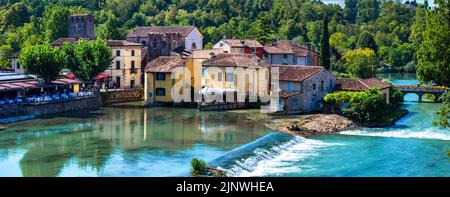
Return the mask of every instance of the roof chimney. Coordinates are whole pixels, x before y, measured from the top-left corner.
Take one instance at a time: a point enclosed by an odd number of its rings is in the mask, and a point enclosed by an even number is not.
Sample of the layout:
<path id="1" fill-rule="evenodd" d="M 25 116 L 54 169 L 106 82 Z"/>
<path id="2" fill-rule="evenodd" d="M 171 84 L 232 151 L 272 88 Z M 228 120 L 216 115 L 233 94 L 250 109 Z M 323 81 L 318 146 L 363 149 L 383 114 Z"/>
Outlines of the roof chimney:
<path id="1" fill-rule="evenodd" d="M 214 57 L 215 53 L 214 52 L 210 52 L 209 54 L 209 58 L 210 58 Z"/>

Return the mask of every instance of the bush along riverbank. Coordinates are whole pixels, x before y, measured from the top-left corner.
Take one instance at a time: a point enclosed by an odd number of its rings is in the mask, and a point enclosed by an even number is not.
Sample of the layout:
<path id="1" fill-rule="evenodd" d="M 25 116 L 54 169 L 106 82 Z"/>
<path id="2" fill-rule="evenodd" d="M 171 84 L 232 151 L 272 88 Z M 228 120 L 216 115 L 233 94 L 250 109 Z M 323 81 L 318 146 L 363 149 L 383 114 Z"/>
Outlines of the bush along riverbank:
<path id="1" fill-rule="evenodd" d="M 190 163 L 191 163 L 191 176 L 196 177 L 226 177 L 226 173 L 225 172 L 221 170 L 207 165 L 205 161 L 202 160 L 197 158 L 193 158 Z"/>
<path id="2" fill-rule="evenodd" d="M 380 90 L 376 88 L 361 92 L 336 92 L 325 96 L 324 101 L 326 106 L 324 111 L 328 113 L 335 113 L 328 115 L 320 114 L 281 118 L 271 121 L 267 126 L 275 130 L 295 135 L 304 136 L 327 133 L 334 133 L 359 127 L 384 127 L 394 125 L 396 121 L 408 114 L 408 110 L 399 108 L 404 96 L 400 92 L 390 89 L 389 104 L 386 97 Z"/>

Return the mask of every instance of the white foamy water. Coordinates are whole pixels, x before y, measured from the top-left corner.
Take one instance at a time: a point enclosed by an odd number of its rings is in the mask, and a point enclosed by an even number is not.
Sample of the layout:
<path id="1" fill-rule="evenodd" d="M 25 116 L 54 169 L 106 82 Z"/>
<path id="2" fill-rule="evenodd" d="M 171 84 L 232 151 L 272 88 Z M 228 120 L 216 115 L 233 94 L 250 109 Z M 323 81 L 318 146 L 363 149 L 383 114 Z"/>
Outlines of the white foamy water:
<path id="1" fill-rule="evenodd" d="M 319 155 L 317 151 L 322 148 L 340 144 L 326 143 L 318 140 L 306 139 L 301 137 L 297 137 L 283 144 L 269 148 L 271 149 L 259 148 L 255 149 L 252 156 L 238 160 L 228 169 L 224 169 L 229 176 L 242 176 L 246 177 L 253 176 L 266 176 L 290 173 L 297 173 L 303 171 L 311 170 L 312 166 L 308 166 L 308 164 L 302 165 L 303 166 L 292 165 L 293 162 L 297 162 L 307 158 L 314 157 Z"/>
<path id="2" fill-rule="evenodd" d="M 443 132 L 438 132 L 432 129 L 432 128 L 428 128 L 421 131 L 416 131 L 408 129 L 396 129 L 388 131 L 381 132 L 362 130 L 357 130 L 343 131 L 339 134 L 348 135 L 368 136 L 383 137 L 407 138 L 431 139 L 446 140 L 450 140 L 450 132 L 447 133 Z"/>

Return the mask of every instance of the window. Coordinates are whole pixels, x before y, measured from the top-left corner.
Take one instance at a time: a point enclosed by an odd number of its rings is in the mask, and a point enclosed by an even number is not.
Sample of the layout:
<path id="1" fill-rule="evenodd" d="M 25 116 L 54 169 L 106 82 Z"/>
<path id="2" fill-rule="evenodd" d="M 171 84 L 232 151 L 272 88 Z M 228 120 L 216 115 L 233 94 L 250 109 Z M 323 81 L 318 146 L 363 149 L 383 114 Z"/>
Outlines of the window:
<path id="1" fill-rule="evenodd" d="M 147 45 L 146 41 L 141 41 L 141 42 L 143 46 L 147 46 Z"/>
<path id="2" fill-rule="evenodd" d="M 196 43 L 194 41 L 191 46 L 191 49 L 195 50 L 196 49 L 197 49 Z"/>
<path id="3" fill-rule="evenodd" d="M 293 106 L 297 106 L 298 104 L 298 99 L 297 98 L 293 98 L 292 100 L 292 104 Z"/>
<path id="4" fill-rule="evenodd" d="M 116 69 L 121 69 L 120 62 L 121 61 L 116 61 Z"/>
<path id="5" fill-rule="evenodd" d="M 252 53 L 256 53 L 256 48 L 251 48 Z"/>
<path id="6" fill-rule="evenodd" d="M 121 54 L 120 50 L 116 50 L 116 56 L 121 56 Z"/>
<path id="7" fill-rule="evenodd" d="M 20 64 L 17 60 L 16 67 L 18 69 L 20 69 Z"/>
<path id="8" fill-rule="evenodd" d="M 320 91 L 323 91 L 324 89 L 324 81 L 322 79 L 320 86 Z"/>
<path id="9" fill-rule="evenodd" d="M 136 72 L 135 67 L 135 61 L 133 61 L 135 60 L 131 61 L 131 71 L 130 69 L 131 73 L 132 73 Z"/>
<path id="10" fill-rule="evenodd" d="M 122 77 L 118 76 L 116 78 L 116 88 L 120 88 L 121 86 L 121 78 Z"/>
<path id="11" fill-rule="evenodd" d="M 233 80 L 233 73 L 226 73 L 226 81 L 228 82 L 232 82 Z"/>
<path id="12" fill-rule="evenodd" d="M 131 52 L 131 56 L 135 56 L 135 51 L 133 49 Z"/>
<path id="13" fill-rule="evenodd" d="M 131 80 L 130 83 L 130 88 L 134 88 L 135 84 L 135 80 Z"/>
<path id="14" fill-rule="evenodd" d="M 316 84 L 313 84 L 313 90 L 316 90 Z"/>
<path id="15" fill-rule="evenodd" d="M 205 77 L 206 72 L 206 68 L 202 68 L 202 77 Z"/>
<path id="16" fill-rule="evenodd" d="M 225 46 L 223 45 L 225 44 L 221 42 L 219 45 L 221 47 Z"/>
<path id="17" fill-rule="evenodd" d="M 222 72 L 219 72 L 218 75 L 218 81 L 222 81 Z"/>
<path id="18" fill-rule="evenodd" d="M 283 58 L 286 59 L 287 59 L 288 55 L 287 54 L 283 54 Z"/>
<path id="19" fill-rule="evenodd" d="M 287 85 L 287 91 L 292 91 L 292 82 L 288 82 Z"/>
<path id="20" fill-rule="evenodd" d="M 165 73 L 156 73 L 156 80 L 160 81 L 164 81 L 165 79 Z"/>
<path id="21" fill-rule="evenodd" d="M 329 85 L 329 89 L 332 90 L 333 88 L 333 82 L 330 78 Z"/>
<path id="22" fill-rule="evenodd" d="M 163 88 L 156 88 L 156 96 L 165 96 L 165 89 Z"/>

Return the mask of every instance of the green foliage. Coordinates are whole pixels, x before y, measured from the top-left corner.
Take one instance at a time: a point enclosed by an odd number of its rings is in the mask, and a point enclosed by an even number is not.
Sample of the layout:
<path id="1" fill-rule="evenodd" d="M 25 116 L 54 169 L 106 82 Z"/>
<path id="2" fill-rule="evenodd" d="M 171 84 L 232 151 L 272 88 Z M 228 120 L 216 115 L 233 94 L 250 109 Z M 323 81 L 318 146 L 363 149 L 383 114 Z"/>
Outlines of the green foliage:
<path id="1" fill-rule="evenodd" d="M 43 24 L 45 31 L 45 37 L 48 42 L 52 42 L 58 39 L 58 38 L 67 37 L 68 35 L 68 18 L 70 14 L 70 12 L 68 8 L 61 6 L 52 6 L 46 8 L 44 13 L 43 20 Z"/>
<path id="2" fill-rule="evenodd" d="M 445 128 L 450 128 L 450 92 L 448 92 L 445 94 L 441 96 L 443 97 L 439 98 L 443 101 L 443 105 L 440 110 L 437 114 L 439 119 L 435 121 L 433 121 L 433 125 L 435 126 L 439 126 Z"/>
<path id="3" fill-rule="evenodd" d="M 436 11 L 426 13 L 426 23 L 425 30 L 422 35 L 423 39 L 416 54 L 418 62 L 417 65 L 417 74 L 419 80 L 423 82 L 433 82 L 439 85 L 450 86 L 450 51 L 448 46 L 450 46 L 450 4 L 448 1 L 440 0 L 435 0 L 440 6 L 434 10 Z"/>
<path id="4" fill-rule="evenodd" d="M 375 54 L 373 50 L 371 49 L 366 48 L 364 49 L 358 49 L 347 51 L 345 55 L 345 63 L 347 70 L 347 71 L 352 77 L 367 78 L 371 78 L 373 73 L 372 69 L 374 65 L 374 60 Z"/>
<path id="5" fill-rule="evenodd" d="M 23 49 L 19 59 L 20 64 L 22 65 L 26 72 L 30 74 L 34 74 L 41 78 L 47 83 L 52 82 L 50 81 L 55 80 L 63 67 L 67 63 L 65 54 L 60 49 L 54 48 L 48 45 L 36 45 L 34 46 L 30 46 Z"/>
<path id="6" fill-rule="evenodd" d="M 328 21 L 327 17 L 324 17 L 322 27 L 321 39 L 320 58 L 320 65 L 328 69 L 330 68 L 330 51 L 329 36 L 328 25 Z"/>
<path id="7" fill-rule="evenodd" d="M 357 43 L 357 47 L 360 48 L 367 48 L 371 49 L 376 53 L 378 49 L 377 46 L 377 45 L 371 33 L 364 31 L 365 32 L 361 33 Z"/>
<path id="8" fill-rule="evenodd" d="M 206 162 L 203 160 L 197 158 L 193 158 L 190 163 L 191 163 L 191 173 L 194 175 L 201 175 L 205 173 L 206 171 Z"/>
<path id="9" fill-rule="evenodd" d="M 415 46 L 413 44 L 405 43 L 403 44 L 402 44 L 390 51 L 389 52 L 389 62 L 395 67 L 400 68 L 404 66 L 410 62 L 413 61 L 414 57 L 414 54 L 416 50 Z"/>
<path id="10" fill-rule="evenodd" d="M 301 44 L 311 46 L 318 51 L 323 41 L 323 19 L 326 15 L 330 19 L 328 27 L 330 42 L 336 38 L 343 39 L 330 45 L 330 60 L 334 70 L 346 72 L 343 66 L 345 62 L 342 58 L 347 51 L 355 49 L 363 31 L 372 35 L 378 49 L 385 48 L 384 53 L 380 55 L 378 50 L 372 47 L 383 62 L 389 63 L 389 53 L 404 43 L 411 43 L 418 47 L 422 28 L 413 26 L 416 16 L 425 14 L 416 13 L 415 9 L 407 9 L 400 1 L 356 0 L 346 0 L 344 8 L 331 4 L 325 4 L 320 1 L 306 0 L 275 0 L 271 1 L 263 0 L 212 0 L 208 1 L 180 0 L 173 1 L 153 0 L 128 0 L 90 1 L 68 0 L 34 1 L 17 0 L 0 3 L 0 29 L 2 33 L 0 37 L 0 59 L 8 59 L 10 55 L 27 46 L 51 42 L 60 37 L 65 37 L 67 29 L 66 13 L 90 13 L 94 15 L 96 24 L 95 31 L 96 38 L 107 39 L 124 39 L 126 33 L 136 26 L 151 25 L 196 25 L 204 36 L 204 42 L 213 44 L 224 37 L 230 38 L 255 39 L 264 44 L 268 44 L 277 39 L 292 39 Z M 336 37 L 342 35 L 346 37 Z"/>
<path id="11" fill-rule="evenodd" d="M 67 64 L 69 69 L 76 75 L 81 79 L 85 81 L 90 81 L 96 76 L 102 73 L 108 68 L 112 61 L 111 48 L 107 46 L 106 42 L 102 40 L 89 41 L 81 40 L 75 44 L 65 43 L 60 49 L 66 54 L 67 58 Z"/>
<path id="12" fill-rule="evenodd" d="M 324 101 L 328 104 L 336 105 L 344 108 L 342 110 L 343 115 L 357 122 L 363 123 L 370 122 L 375 122 L 380 121 L 383 115 L 389 110 L 390 110 L 390 106 L 386 102 L 385 96 L 381 93 L 379 89 L 374 88 L 363 92 L 337 92 L 328 94 L 324 97 Z"/>

